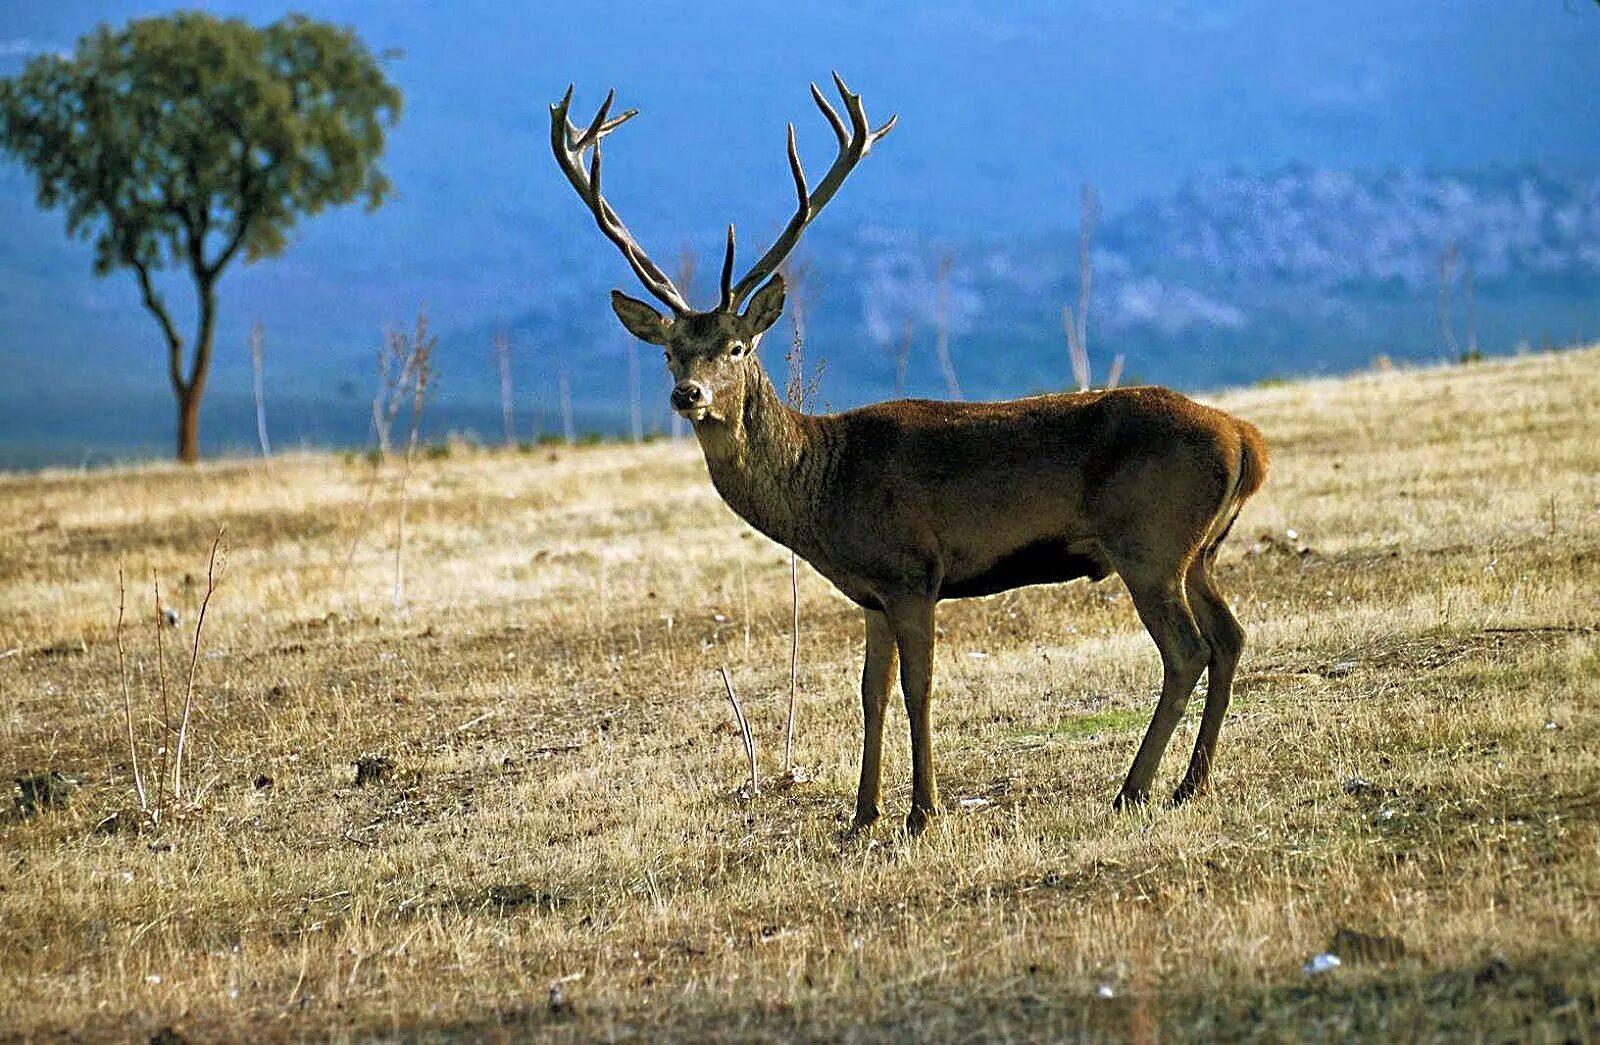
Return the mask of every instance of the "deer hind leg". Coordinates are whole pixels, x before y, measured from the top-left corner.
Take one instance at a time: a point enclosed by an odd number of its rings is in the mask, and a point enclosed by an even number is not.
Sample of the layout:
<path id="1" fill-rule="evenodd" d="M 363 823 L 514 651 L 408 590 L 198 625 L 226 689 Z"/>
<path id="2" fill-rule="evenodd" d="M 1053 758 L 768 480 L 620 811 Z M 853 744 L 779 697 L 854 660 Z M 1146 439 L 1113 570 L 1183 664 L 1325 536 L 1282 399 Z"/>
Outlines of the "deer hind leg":
<path id="1" fill-rule="evenodd" d="M 1180 571 L 1169 580 L 1150 582 L 1124 575 L 1136 610 L 1159 649 L 1163 665 L 1163 681 L 1160 699 L 1114 806 L 1118 809 L 1147 803 L 1155 772 L 1193 689 L 1211 657 L 1209 646 L 1199 627 L 1187 599 Z"/>
<path id="2" fill-rule="evenodd" d="M 861 684 L 863 715 L 863 739 L 860 782 L 851 832 L 859 832 L 871 826 L 880 817 L 882 738 L 885 714 L 898 660 L 896 641 L 887 614 L 868 609 L 865 613 L 866 633 L 866 652 Z"/>
<path id="3" fill-rule="evenodd" d="M 1181 804 L 1205 790 L 1215 753 L 1217 739 L 1231 699 L 1231 686 L 1244 642 L 1244 631 L 1216 586 L 1212 573 L 1218 545 L 1214 544 L 1191 566 L 1186 583 L 1192 609 L 1211 652 L 1208 666 L 1206 699 L 1193 753 L 1187 770 L 1173 797 L 1174 804 Z"/>
<path id="4" fill-rule="evenodd" d="M 900 680 L 909 719 L 912 751 L 912 801 L 906 827 L 912 835 L 920 834 L 941 811 L 933 763 L 931 732 L 931 693 L 934 641 L 934 600 L 927 598 L 901 599 L 887 608 L 887 616 L 897 644 L 900 661 Z"/>

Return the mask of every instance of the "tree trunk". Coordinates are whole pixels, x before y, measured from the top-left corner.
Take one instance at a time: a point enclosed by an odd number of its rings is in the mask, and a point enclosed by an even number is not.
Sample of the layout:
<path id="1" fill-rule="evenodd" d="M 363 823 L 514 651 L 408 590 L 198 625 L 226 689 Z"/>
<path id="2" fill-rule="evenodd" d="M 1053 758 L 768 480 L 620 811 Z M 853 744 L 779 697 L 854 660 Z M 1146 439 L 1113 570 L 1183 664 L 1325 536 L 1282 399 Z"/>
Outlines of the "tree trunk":
<path id="1" fill-rule="evenodd" d="M 175 391 L 178 409 L 177 439 L 176 456 L 178 461 L 185 464 L 193 464 L 199 460 L 199 409 L 201 398 L 198 388 L 190 387 Z"/>
<path id="2" fill-rule="evenodd" d="M 186 380 L 174 373 L 173 388 L 178 407 L 177 460 L 184 464 L 193 464 L 199 460 L 199 407 L 206 383 L 213 345 L 216 313 L 216 300 L 212 281 L 197 275 L 196 279 L 199 302 L 199 314 L 194 356 Z"/>

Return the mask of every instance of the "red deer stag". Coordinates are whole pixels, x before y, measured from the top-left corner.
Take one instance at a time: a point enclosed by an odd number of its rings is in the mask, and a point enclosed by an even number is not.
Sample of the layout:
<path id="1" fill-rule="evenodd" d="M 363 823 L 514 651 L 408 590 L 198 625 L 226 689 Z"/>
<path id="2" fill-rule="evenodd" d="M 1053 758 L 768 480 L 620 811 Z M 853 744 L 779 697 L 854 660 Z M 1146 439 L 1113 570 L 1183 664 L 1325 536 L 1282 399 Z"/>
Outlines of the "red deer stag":
<path id="1" fill-rule="evenodd" d="M 552 109 L 551 137 L 555 160 L 598 224 L 668 315 L 614 290 L 611 305 L 628 332 L 665 350 L 673 409 L 692 423 L 713 483 L 729 506 L 759 531 L 797 552 L 864 610 L 866 652 L 861 687 L 865 731 L 853 830 L 865 829 L 879 817 L 882 726 L 897 664 L 912 736 L 912 799 L 907 828 L 918 834 L 940 810 L 931 743 L 930 712 L 936 605 L 943 599 L 984 596 L 1021 586 L 1120 575 L 1162 658 L 1160 701 L 1115 803 L 1118 808 L 1147 802 L 1157 766 L 1201 673 L 1209 669 L 1209 683 L 1194 752 L 1173 801 L 1184 802 L 1205 788 L 1244 636 L 1213 578 L 1217 552 L 1241 507 L 1266 479 L 1267 449 L 1256 427 L 1158 386 L 1046 395 L 993 404 L 895 400 L 822 417 L 803 414 L 785 406 L 757 358 L 757 343 L 784 310 L 786 284 L 777 270 L 806 227 L 896 119 L 872 129 L 860 98 L 835 74 L 845 119 L 813 84 L 812 97 L 837 136 L 838 156 L 814 191 L 810 190 L 788 125 L 788 160 L 798 199 L 795 213 L 769 249 L 740 280 L 733 282 L 734 234 L 729 226 L 717 307 L 700 313 L 640 247 L 601 193 L 601 140 L 637 112 L 610 117 L 614 91 L 585 128 L 569 122 L 572 88 Z"/>

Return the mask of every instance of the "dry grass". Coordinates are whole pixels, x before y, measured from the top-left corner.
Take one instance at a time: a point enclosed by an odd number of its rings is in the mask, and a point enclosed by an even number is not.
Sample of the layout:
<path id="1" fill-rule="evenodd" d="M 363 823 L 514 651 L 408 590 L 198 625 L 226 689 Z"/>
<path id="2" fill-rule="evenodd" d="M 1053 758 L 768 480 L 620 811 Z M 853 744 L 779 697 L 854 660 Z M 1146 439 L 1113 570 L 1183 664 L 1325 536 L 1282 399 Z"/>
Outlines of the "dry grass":
<path id="1" fill-rule="evenodd" d="M 332 457 L 0 479 L 0 655 L 0 734 L 0 771 L 18 776 L 56 770 L 83 783 L 66 806 L 0 822 L 0 1038 L 143 1038 L 168 1025 L 191 1039 L 570 1038 L 1563 1040 L 1600 1038 L 1600 594 L 1600 350 L 1239 392 L 1222 402 L 1261 425 L 1276 448 L 1273 479 L 1240 523 L 1223 579 L 1252 635 L 1210 798 L 1180 810 L 1117 816 L 1108 807 L 1152 706 L 1158 662 L 1116 584 L 1035 589 L 943 608 L 935 737 L 947 796 L 983 799 L 913 844 L 885 825 L 869 841 L 843 842 L 857 768 L 859 620 L 814 574 L 802 577 L 806 624 L 799 757 L 816 779 L 746 801 L 735 794 L 746 773 L 715 667 L 729 665 L 773 771 L 787 690 L 788 560 L 719 504 L 690 445 L 470 455 L 418 462 L 409 494 L 407 612 L 396 616 L 388 597 L 396 505 L 383 499 L 346 582 L 340 573 L 364 495 L 365 465 Z M 192 627 L 210 541 L 224 523 L 233 553 L 203 638 L 191 741 L 197 804 L 157 834 L 96 830 L 108 814 L 133 805 L 114 631 L 120 562 L 136 607 L 153 568 Z M 151 625 L 128 630 L 129 667 L 147 744 L 155 661 Z M 1404 945 L 1341 944 L 1343 968 L 1311 978 L 1300 967 L 1344 928 Z M 903 717 L 892 718 L 886 775 L 891 810 L 909 801 Z M 1256 534 L 1293 527 L 1313 551 L 1246 554 Z M 352 763 L 368 754 L 394 760 L 385 779 L 358 788 Z M 1180 772 L 1194 711 L 1164 768 Z"/>

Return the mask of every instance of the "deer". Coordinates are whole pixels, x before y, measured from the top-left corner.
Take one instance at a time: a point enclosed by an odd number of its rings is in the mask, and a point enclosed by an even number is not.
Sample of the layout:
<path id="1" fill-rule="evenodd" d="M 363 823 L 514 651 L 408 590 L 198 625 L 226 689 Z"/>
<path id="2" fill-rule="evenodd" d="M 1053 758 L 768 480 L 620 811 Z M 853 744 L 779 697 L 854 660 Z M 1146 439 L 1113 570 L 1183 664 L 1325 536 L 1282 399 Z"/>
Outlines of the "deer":
<path id="1" fill-rule="evenodd" d="M 865 831 L 881 818 L 882 731 L 896 673 L 909 719 L 912 785 L 906 829 L 913 838 L 935 823 L 942 810 L 935 774 L 931 718 L 937 605 L 944 600 L 986 596 L 1024 586 L 1120 577 L 1162 660 L 1161 690 L 1153 715 L 1113 805 L 1118 811 L 1148 804 L 1159 762 L 1203 672 L 1209 677 L 1193 754 L 1171 801 L 1182 804 L 1205 791 L 1246 634 L 1216 584 L 1217 555 L 1242 507 L 1267 479 L 1268 449 L 1256 426 L 1156 385 L 1041 395 L 1001 402 L 887 401 L 831 414 L 806 414 L 785 405 L 759 360 L 757 346 L 784 310 L 786 289 L 780 267 L 807 228 L 869 151 L 896 126 L 897 116 L 872 128 L 861 98 L 834 72 L 843 117 L 813 82 L 810 95 L 837 138 L 837 156 L 814 190 L 809 187 L 790 122 L 786 153 L 797 199 L 795 211 L 766 252 L 734 282 L 735 232 L 729 224 L 716 307 L 699 312 L 639 245 L 602 193 L 601 140 L 638 114 L 632 108 L 613 117 L 614 89 L 587 126 L 570 120 L 573 86 L 551 108 L 551 144 L 558 167 L 643 286 L 667 311 L 613 289 L 611 307 L 629 334 L 662 349 L 673 382 L 670 406 L 691 425 L 713 484 L 726 504 L 756 530 L 798 554 L 864 612 L 865 652 L 860 688 L 863 722 L 859 783 L 850 835 Z"/>

